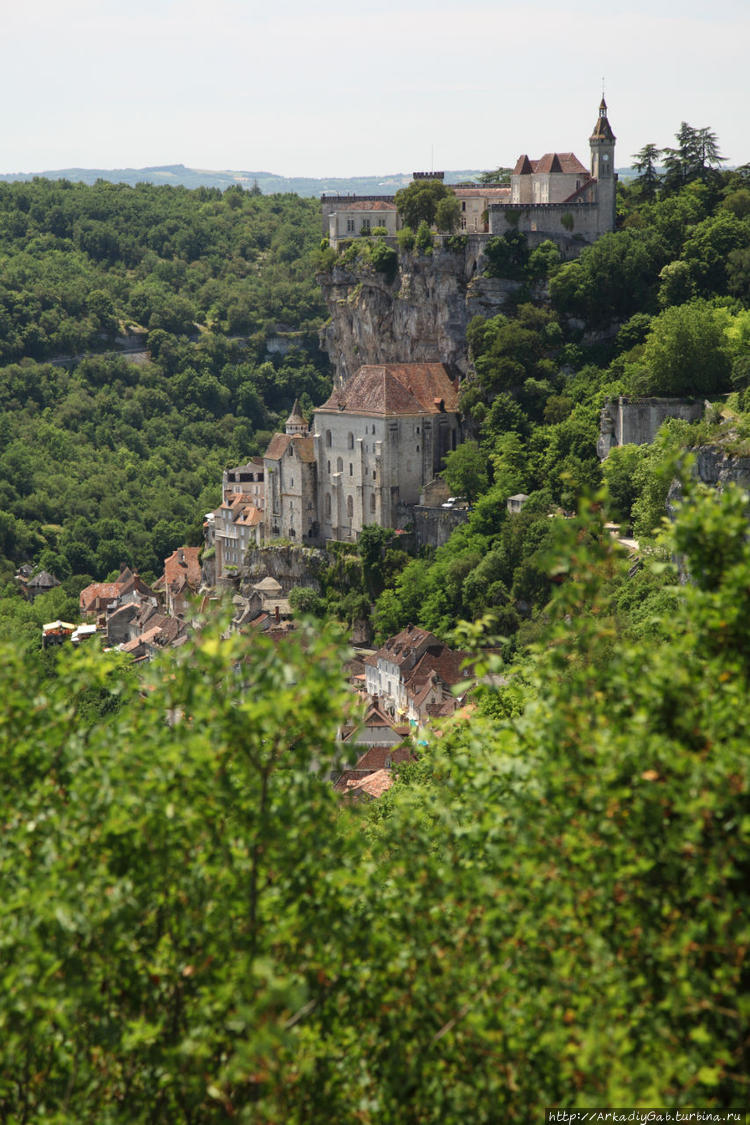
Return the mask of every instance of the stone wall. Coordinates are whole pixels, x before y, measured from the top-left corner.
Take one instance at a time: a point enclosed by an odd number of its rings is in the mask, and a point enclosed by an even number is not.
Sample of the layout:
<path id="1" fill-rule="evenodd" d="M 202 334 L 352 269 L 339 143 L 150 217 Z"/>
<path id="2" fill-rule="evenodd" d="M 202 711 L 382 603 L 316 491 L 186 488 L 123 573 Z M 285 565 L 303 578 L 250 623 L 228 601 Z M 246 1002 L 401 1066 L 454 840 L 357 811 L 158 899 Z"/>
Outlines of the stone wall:
<path id="1" fill-rule="evenodd" d="M 597 451 L 600 459 L 605 459 L 611 447 L 629 444 L 647 444 L 653 441 L 662 423 L 669 418 L 679 418 L 689 422 L 697 421 L 703 416 L 705 405 L 702 401 L 687 399 L 650 397 L 634 398 L 620 396 L 615 400 L 607 400 L 601 412 L 600 423 L 600 435 L 597 445 Z"/>
<path id="2" fill-rule="evenodd" d="M 271 546 L 249 548 L 240 575 L 240 592 L 247 594 L 253 586 L 267 576 L 273 577 L 281 584 L 283 597 L 287 597 L 292 588 L 299 586 L 309 586 L 319 593 L 321 589 L 320 576 L 322 570 L 334 562 L 333 556 L 321 549 L 300 547 L 289 545 L 269 545 Z"/>
<path id="3" fill-rule="evenodd" d="M 547 204 L 492 204 L 489 209 L 490 234 L 500 236 L 511 230 L 517 230 L 526 234 L 531 248 L 540 242 L 550 238 L 557 242 L 566 257 L 573 257 L 579 254 L 583 246 L 594 242 L 603 232 L 598 203 L 551 203 Z"/>
<path id="4" fill-rule="evenodd" d="M 422 505 L 416 505 L 413 510 L 414 528 L 417 547 L 429 546 L 435 548 L 442 546 L 446 543 L 456 528 L 466 522 L 469 516 L 469 508 L 457 508 L 445 509 L 441 507 L 430 507 Z"/>

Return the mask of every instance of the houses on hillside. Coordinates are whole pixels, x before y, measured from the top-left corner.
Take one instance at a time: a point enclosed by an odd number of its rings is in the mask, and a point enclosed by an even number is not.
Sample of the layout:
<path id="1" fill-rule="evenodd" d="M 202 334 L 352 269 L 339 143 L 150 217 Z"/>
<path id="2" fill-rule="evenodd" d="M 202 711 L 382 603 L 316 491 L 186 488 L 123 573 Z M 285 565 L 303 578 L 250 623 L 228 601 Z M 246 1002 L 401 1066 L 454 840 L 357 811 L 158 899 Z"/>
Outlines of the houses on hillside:
<path id="1" fill-rule="evenodd" d="M 392 717 L 398 717 L 414 724 L 423 724 L 433 718 L 450 716 L 459 702 L 453 692 L 455 686 L 466 680 L 469 675 L 466 666 L 470 659 L 469 654 L 451 649 L 428 631 L 410 624 L 398 634 L 390 638 L 373 654 L 365 660 L 365 688 L 368 696 Z"/>

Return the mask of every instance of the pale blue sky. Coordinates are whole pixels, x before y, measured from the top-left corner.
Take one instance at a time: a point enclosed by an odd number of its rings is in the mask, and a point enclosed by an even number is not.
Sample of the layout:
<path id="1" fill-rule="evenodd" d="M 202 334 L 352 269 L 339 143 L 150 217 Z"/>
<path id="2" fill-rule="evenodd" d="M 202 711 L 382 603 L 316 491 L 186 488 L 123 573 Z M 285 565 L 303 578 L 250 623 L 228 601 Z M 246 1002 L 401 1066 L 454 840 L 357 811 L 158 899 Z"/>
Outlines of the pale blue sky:
<path id="1" fill-rule="evenodd" d="M 341 176 L 414 171 L 433 168 L 488 168 L 511 163 L 524 151 L 534 158 L 551 149 L 575 151 L 585 163 L 604 76 L 619 166 L 644 144 L 670 145 L 681 121 L 714 128 L 731 163 L 750 161 L 748 57 L 750 46 L 750 4 L 745 0 L 636 0 L 624 7 L 586 0 L 558 3 L 553 0 L 371 0 L 366 3 L 235 0 L 0 0 L 0 92 L 4 108 L 0 172 L 24 172 L 74 166 L 109 168 L 180 162 L 196 168 L 264 170 L 284 175 Z"/>

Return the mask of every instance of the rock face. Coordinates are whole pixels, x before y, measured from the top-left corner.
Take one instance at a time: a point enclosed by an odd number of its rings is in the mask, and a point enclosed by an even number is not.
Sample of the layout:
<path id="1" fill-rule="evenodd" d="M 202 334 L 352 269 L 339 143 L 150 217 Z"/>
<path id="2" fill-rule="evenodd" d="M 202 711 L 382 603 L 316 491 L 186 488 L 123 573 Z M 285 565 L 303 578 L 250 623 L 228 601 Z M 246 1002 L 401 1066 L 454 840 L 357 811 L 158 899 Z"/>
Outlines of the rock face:
<path id="1" fill-rule="evenodd" d="M 444 362 L 453 377 L 466 375 L 469 367 L 465 337 L 468 324 L 475 315 L 492 316 L 503 310 L 521 285 L 516 281 L 482 277 L 482 252 L 480 241 L 468 237 L 465 249 L 455 252 L 436 247 L 431 255 L 400 252 L 398 271 L 392 283 L 374 269 L 339 266 L 318 278 L 331 315 L 321 332 L 321 344 L 333 363 L 336 380 L 345 382 L 364 364 L 415 362 Z"/>
<path id="2" fill-rule="evenodd" d="M 719 446 L 701 446 L 690 450 L 695 458 L 694 473 L 701 482 L 715 488 L 722 489 L 734 484 L 750 492 L 750 458 L 730 454 Z M 682 500 L 683 490 L 679 480 L 674 480 L 670 488 L 667 500 L 667 509 L 671 519 L 675 517 L 675 506 Z"/>
<path id="3" fill-rule="evenodd" d="M 299 586 L 309 586 L 319 593 L 321 588 L 320 577 L 321 571 L 333 563 L 333 557 L 323 550 L 289 545 L 272 545 L 256 548 L 251 547 L 246 554 L 240 574 L 240 592 L 246 595 L 252 590 L 252 586 L 269 575 L 281 584 L 283 596 L 287 596 L 292 588 Z"/>

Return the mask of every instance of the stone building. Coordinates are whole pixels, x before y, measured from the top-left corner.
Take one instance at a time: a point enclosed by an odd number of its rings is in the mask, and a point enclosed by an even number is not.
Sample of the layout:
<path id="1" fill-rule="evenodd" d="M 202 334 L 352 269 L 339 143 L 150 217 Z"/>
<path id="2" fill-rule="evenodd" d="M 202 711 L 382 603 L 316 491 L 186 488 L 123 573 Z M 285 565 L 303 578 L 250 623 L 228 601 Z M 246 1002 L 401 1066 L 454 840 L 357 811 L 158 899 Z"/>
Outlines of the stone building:
<path id="1" fill-rule="evenodd" d="M 614 169 L 615 136 L 608 120 L 606 100 L 602 97 L 593 131 L 589 139 L 590 155 L 590 170 L 571 152 L 546 154 L 538 160 L 531 160 L 524 154 L 518 160 L 511 177 L 511 197 L 508 203 L 492 203 L 489 208 L 490 234 L 501 235 L 511 230 L 518 230 L 529 236 L 532 245 L 550 237 L 565 247 L 569 244 L 591 243 L 603 234 L 615 229 L 615 205 L 617 176 Z"/>
<path id="2" fill-rule="evenodd" d="M 417 505 L 421 489 L 439 472 L 444 456 L 460 442 L 457 388 L 443 364 L 435 363 L 369 365 L 361 367 L 351 379 L 314 412 L 314 444 L 317 473 L 317 502 L 319 533 L 322 539 L 355 540 L 365 524 L 398 527 L 400 507 Z"/>
<path id="3" fill-rule="evenodd" d="M 375 228 L 384 228 L 389 236 L 394 237 L 400 226 L 398 214 L 393 197 L 371 199 L 351 197 L 339 197 L 335 203 L 332 197 L 324 198 L 324 220 L 328 224 L 324 228 L 324 234 L 329 240 L 331 246 L 337 248 L 340 242 L 368 234 Z"/>
<path id="4" fill-rule="evenodd" d="M 241 494 L 257 508 L 262 510 L 264 503 L 264 471 L 263 458 L 255 457 L 243 465 L 225 470 L 222 479 L 222 497 L 225 502 L 230 495 L 236 495 Z"/>
<path id="5" fill-rule="evenodd" d="M 315 412 L 311 434 L 296 401 L 283 434 L 274 434 L 264 456 L 265 496 L 262 530 L 263 539 L 285 538 L 310 545 L 329 539 L 355 541 L 365 524 L 397 528 L 419 502 L 420 492 L 439 472 L 445 455 L 460 443 L 458 390 L 443 364 L 435 363 L 364 365 Z"/>
<path id="6" fill-rule="evenodd" d="M 317 542 L 319 535 L 317 500 L 316 461 L 313 437 L 308 434 L 308 427 L 300 412 L 299 403 L 295 401 L 291 414 L 287 420 L 284 434 L 275 434 L 264 455 L 265 496 L 262 528 L 264 539 L 288 538 L 301 543 Z"/>

